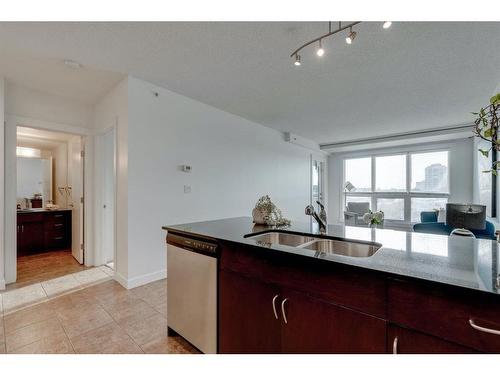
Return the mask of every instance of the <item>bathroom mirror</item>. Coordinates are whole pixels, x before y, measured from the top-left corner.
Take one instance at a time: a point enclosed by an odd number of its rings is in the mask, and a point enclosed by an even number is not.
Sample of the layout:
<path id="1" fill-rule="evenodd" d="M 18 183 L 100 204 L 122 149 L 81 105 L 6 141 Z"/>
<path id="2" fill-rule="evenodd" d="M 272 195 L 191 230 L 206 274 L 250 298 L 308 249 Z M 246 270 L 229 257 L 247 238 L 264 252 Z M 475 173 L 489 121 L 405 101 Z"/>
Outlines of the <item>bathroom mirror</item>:
<path id="1" fill-rule="evenodd" d="M 28 207 L 39 208 L 46 207 L 47 203 L 54 203 L 53 180 L 53 158 L 49 157 L 45 158 L 41 157 L 29 157 L 17 156 L 17 201 L 21 206 L 23 208 L 30 208 Z M 42 197 L 42 202 L 39 202 L 39 207 L 36 207 L 36 202 L 33 206 L 30 200 L 39 195 Z M 26 206 L 26 199 L 30 199 L 29 207 Z"/>

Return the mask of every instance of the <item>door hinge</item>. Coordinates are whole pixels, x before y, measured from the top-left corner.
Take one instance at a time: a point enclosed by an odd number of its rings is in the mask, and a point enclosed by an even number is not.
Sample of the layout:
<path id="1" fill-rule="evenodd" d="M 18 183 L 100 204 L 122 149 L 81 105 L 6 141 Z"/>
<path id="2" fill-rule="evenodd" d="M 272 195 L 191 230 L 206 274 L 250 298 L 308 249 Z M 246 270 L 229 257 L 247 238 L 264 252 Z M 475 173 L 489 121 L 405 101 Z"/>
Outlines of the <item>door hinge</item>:
<path id="1" fill-rule="evenodd" d="M 85 152 L 83 149 L 81 152 L 81 156 L 82 158 L 85 157 Z"/>
<path id="2" fill-rule="evenodd" d="M 84 197 L 81 197 L 80 200 L 81 204 L 85 203 L 84 202 Z"/>
<path id="3" fill-rule="evenodd" d="M 84 249 L 84 243 L 81 243 L 81 247 L 80 245 L 82 252 Z"/>

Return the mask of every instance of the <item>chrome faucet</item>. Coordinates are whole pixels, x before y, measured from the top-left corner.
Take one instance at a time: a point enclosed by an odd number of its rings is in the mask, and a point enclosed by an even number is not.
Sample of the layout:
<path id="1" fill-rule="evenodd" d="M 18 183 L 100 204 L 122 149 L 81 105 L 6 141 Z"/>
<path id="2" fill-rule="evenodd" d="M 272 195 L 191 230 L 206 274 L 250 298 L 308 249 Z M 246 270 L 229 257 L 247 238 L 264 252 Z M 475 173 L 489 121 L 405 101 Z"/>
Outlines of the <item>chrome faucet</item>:
<path id="1" fill-rule="evenodd" d="M 322 235 L 326 233 L 327 223 L 326 218 L 327 220 L 326 213 L 324 207 L 321 203 L 317 202 L 320 206 L 321 210 L 319 216 L 312 205 L 310 205 L 306 206 L 305 210 L 305 214 L 313 217 L 317 222 L 319 226 L 319 231 Z"/>

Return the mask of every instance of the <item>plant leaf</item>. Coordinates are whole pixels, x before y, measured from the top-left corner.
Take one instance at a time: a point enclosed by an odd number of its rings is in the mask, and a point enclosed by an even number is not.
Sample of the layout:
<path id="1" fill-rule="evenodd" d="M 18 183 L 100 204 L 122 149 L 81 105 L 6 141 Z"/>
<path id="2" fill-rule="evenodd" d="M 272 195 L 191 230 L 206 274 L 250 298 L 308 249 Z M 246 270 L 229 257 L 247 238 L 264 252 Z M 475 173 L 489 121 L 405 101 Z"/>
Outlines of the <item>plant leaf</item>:
<path id="1" fill-rule="evenodd" d="M 479 149 L 478 151 L 485 157 L 489 157 L 489 150 L 487 150 Z"/>

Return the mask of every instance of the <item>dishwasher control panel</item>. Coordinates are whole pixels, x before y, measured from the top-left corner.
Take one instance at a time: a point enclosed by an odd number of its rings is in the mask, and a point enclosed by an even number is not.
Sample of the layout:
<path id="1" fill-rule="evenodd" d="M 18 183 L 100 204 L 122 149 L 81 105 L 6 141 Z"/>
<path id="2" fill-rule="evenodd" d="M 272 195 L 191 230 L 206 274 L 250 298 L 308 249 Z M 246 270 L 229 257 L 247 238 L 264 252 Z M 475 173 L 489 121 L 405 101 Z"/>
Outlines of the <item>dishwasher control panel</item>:
<path id="1" fill-rule="evenodd" d="M 188 250 L 205 253 L 215 254 L 217 253 L 218 245 L 215 243 L 204 240 L 196 239 L 190 237 L 174 234 L 168 233 L 167 238 L 167 243 Z"/>

